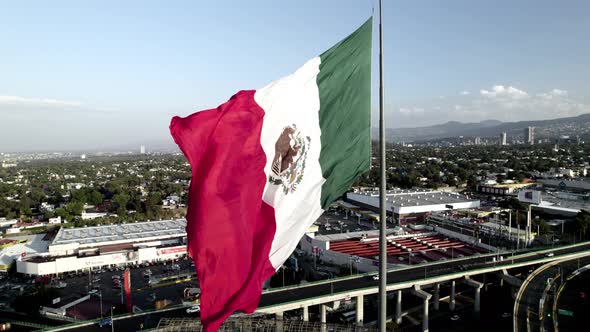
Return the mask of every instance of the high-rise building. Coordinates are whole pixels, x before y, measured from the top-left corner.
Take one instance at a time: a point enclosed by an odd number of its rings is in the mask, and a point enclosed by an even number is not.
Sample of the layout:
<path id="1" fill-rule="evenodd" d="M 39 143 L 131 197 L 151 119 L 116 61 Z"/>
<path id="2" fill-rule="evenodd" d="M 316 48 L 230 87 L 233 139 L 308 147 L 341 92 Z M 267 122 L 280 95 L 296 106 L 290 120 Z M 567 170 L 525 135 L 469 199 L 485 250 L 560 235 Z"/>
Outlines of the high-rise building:
<path id="1" fill-rule="evenodd" d="M 535 143 L 534 132 L 535 127 L 529 127 L 524 129 L 524 140 L 525 144 L 529 144 L 532 145 Z"/>
<path id="2" fill-rule="evenodd" d="M 145 147 L 146 146 L 142 145 L 140 147 L 140 154 L 145 154 Z"/>
<path id="3" fill-rule="evenodd" d="M 480 145 L 481 143 L 481 138 L 479 137 L 475 137 L 474 144 L 476 145 Z"/>
<path id="4" fill-rule="evenodd" d="M 502 146 L 506 146 L 507 144 L 507 134 L 506 132 L 502 132 L 501 137 L 501 144 Z"/>

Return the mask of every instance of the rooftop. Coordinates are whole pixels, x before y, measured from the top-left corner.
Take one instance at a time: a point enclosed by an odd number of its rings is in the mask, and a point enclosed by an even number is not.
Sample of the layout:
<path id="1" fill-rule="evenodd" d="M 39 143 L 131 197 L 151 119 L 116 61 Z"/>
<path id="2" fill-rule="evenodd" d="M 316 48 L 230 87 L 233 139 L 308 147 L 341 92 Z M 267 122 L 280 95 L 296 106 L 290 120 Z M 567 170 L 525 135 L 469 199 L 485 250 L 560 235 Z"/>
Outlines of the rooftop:
<path id="1" fill-rule="evenodd" d="M 587 179 L 570 180 L 564 179 L 541 179 L 537 181 L 546 186 L 550 186 L 559 187 L 565 189 L 573 189 L 590 191 L 590 181 Z"/>
<path id="2" fill-rule="evenodd" d="M 19 243 L 3 248 L 0 252 L 0 265 L 9 265 L 13 262 L 24 253 L 26 255 L 41 253 L 47 251 L 49 242 L 43 240 L 44 234 L 38 234 L 34 235 L 25 237 L 19 237 L 18 240 L 26 240 L 23 242 Z"/>
<path id="3" fill-rule="evenodd" d="M 396 190 L 387 190 L 387 201 L 396 206 L 422 206 L 461 203 L 472 201 L 474 200 L 458 193 L 436 191 L 429 189 L 412 189 L 408 190 L 396 189 Z M 361 192 L 348 193 L 348 198 L 354 200 L 354 195 L 360 195 L 370 197 L 373 199 L 377 199 L 379 194 L 378 191 L 363 191 Z"/>
<path id="4" fill-rule="evenodd" d="M 406 236 L 397 238 L 389 239 L 387 246 L 387 254 L 389 263 L 398 264 L 416 264 L 425 262 L 441 260 L 473 255 L 485 252 L 485 250 L 470 245 L 464 242 L 441 235 L 437 234 L 424 234 L 410 237 Z M 351 255 L 373 259 L 378 257 L 379 253 L 379 243 L 378 239 L 369 237 L 358 239 L 350 239 L 330 242 L 330 250 Z"/>
<path id="5" fill-rule="evenodd" d="M 51 245 L 58 245 L 74 243 L 83 244 L 91 244 L 111 241 L 132 240 L 136 240 L 151 237 L 161 237 L 186 236 L 186 219 L 175 220 L 154 221 L 126 224 L 107 225 L 91 227 L 77 228 L 61 228 Z"/>

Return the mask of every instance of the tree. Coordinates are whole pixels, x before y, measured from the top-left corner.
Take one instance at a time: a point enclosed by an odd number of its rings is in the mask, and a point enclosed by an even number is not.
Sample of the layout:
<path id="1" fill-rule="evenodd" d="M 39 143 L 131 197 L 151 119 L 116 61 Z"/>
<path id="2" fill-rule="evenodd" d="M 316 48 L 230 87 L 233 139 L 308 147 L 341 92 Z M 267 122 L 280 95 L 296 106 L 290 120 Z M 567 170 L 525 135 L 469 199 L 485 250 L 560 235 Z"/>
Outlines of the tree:
<path id="1" fill-rule="evenodd" d="M 524 211 L 528 210 L 528 209 L 527 205 L 521 202 L 517 199 L 513 197 L 511 197 L 507 200 L 499 202 L 500 207 L 514 209 L 512 210 Z"/>
<path id="2" fill-rule="evenodd" d="M 66 209 L 62 208 L 56 208 L 54 212 L 55 215 L 60 217 L 64 220 L 69 220 L 70 216 L 70 215 Z"/>
<path id="3" fill-rule="evenodd" d="M 467 180 L 467 186 L 473 189 L 475 189 L 478 183 L 478 182 L 475 176 L 470 174 Z"/>
<path id="4" fill-rule="evenodd" d="M 65 210 L 71 215 L 81 215 L 82 212 L 84 208 L 84 204 L 82 202 L 74 201 L 67 204 L 66 203 Z"/>
<path id="5" fill-rule="evenodd" d="M 20 213 L 23 215 L 29 216 L 32 214 L 31 207 L 31 199 L 27 196 L 23 196 L 25 197 L 21 197 L 19 206 L 20 210 Z"/>
<path id="6" fill-rule="evenodd" d="M 585 239 L 587 230 L 590 228 L 590 211 L 586 210 L 581 210 L 576 216 L 575 222 L 577 231 L 580 231 L 583 237 L 584 237 Z"/>
<path id="7" fill-rule="evenodd" d="M 113 202 L 114 202 L 118 205 L 117 209 L 117 213 L 120 217 L 126 215 L 127 211 L 126 207 L 128 202 L 130 198 L 128 194 L 124 193 L 120 193 L 113 196 Z"/>
<path id="8" fill-rule="evenodd" d="M 96 190 L 92 190 L 88 197 L 88 203 L 94 205 L 98 205 L 103 203 L 104 198 L 103 194 Z"/>

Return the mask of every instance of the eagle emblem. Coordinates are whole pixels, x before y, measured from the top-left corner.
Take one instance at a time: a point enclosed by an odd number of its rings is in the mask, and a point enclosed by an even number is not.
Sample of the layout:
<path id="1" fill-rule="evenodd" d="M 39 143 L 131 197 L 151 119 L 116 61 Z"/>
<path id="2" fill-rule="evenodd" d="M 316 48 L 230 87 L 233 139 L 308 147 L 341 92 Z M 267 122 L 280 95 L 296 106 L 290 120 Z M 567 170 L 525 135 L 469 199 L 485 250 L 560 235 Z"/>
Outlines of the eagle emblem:
<path id="1" fill-rule="evenodd" d="M 304 173 L 307 154 L 309 149 L 310 141 L 310 136 L 304 136 L 297 128 L 295 124 L 284 128 L 275 145 L 275 154 L 272 163 L 268 181 L 272 184 L 277 185 L 281 185 L 285 194 L 294 192 L 301 181 Z"/>

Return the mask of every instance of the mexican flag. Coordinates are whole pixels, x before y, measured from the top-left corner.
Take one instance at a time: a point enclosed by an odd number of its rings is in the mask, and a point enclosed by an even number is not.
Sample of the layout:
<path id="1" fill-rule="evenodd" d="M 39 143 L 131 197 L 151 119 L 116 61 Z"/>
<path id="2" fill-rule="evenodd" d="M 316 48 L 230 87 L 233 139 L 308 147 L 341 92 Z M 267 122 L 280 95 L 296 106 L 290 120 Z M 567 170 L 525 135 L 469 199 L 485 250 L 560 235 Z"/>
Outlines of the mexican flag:
<path id="1" fill-rule="evenodd" d="M 289 257 L 306 231 L 331 203 L 349 189 L 356 177 L 369 169 L 371 159 L 370 118 L 372 20 L 370 18 L 355 32 L 320 55 L 308 61 L 292 74 L 257 90 L 242 90 L 217 108 L 198 112 L 183 118 L 173 117 L 169 130 L 192 168 L 187 217 L 188 253 L 194 259 L 201 290 L 201 319 L 206 331 L 214 331 L 235 311 L 254 312 L 259 304 L 263 282 L 272 276 Z"/>

